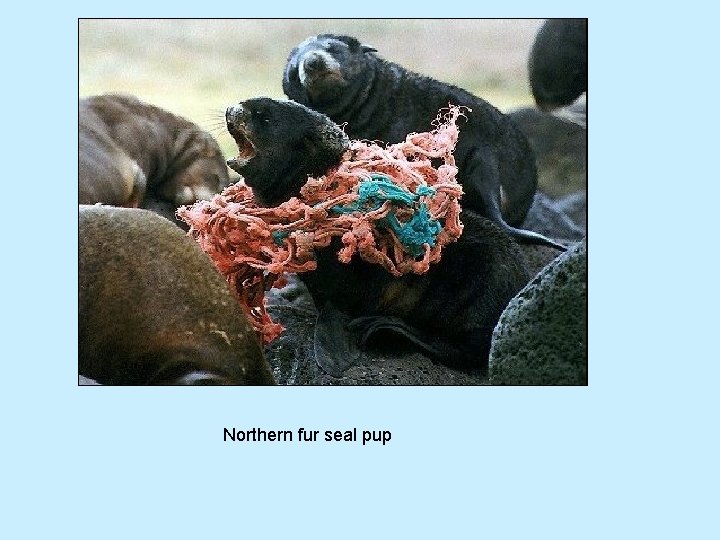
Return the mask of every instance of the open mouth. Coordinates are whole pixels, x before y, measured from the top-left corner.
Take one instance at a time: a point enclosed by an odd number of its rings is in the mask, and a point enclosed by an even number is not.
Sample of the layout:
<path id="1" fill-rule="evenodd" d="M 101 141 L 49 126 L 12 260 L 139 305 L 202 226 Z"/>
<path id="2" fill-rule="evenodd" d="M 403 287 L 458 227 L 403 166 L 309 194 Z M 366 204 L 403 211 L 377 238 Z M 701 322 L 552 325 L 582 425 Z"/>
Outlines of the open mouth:
<path id="1" fill-rule="evenodd" d="M 228 126 L 228 130 L 238 146 L 238 152 L 237 156 L 227 161 L 228 166 L 232 169 L 237 172 L 248 163 L 251 159 L 257 155 L 257 152 L 254 145 L 246 133 L 241 127 L 235 125 L 233 126 Z"/>

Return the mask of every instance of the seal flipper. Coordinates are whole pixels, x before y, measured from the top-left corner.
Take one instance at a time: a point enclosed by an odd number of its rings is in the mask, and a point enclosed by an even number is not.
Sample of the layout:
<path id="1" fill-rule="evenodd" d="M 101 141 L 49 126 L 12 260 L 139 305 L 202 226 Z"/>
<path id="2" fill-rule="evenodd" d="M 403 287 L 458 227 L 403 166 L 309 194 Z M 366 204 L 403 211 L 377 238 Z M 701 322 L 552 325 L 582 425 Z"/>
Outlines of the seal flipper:
<path id="1" fill-rule="evenodd" d="M 567 250 L 567 247 L 539 233 L 532 231 L 511 226 L 507 223 L 502 215 L 499 201 L 490 194 L 488 194 L 487 201 L 487 217 L 513 238 L 516 242 L 526 244 L 545 245 L 556 249 L 563 252 Z"/>
<path id="2" fill-rule="evenodd" d="M 347 325 L 348 329 L 359 334 L 359 344 L 366 347 L 371 339 L 377 339 L 378 333 L 383 331 L 402 336 L 432 360 L 452 368 L 460 370 L 478 370 L 482 376 L 487 376 L 487 362 L 492 328 L 486 329 L 479 328 L 467 335 L 457 336 L 453 343 L 435 336 L 424 334 L 400 318 L 391 316 L 367 316 L 354 319 Z"/>
<path id="3" fill-rule="evenodd" d="M 544 245 L 563 251 L 567 250 L 566 246 L 554 241 L 539 233 L 515 227 L 508 224 L 503 216 L 501 208 L 501 189 L 499 169 L 496 155 L 492 152 L 488 152 L 478 149 L 471 156 L 472 164 L 469 168 L 468 177 L 480 178 L 474 183 L 470 183 L 466 180 L 462 181 L 466 194 L 466 206 L 469 210 L 484 208 L 486 216 L 518 243 Z"/>
<path id="4" fill-rule="evenodd" d="M 361 346 L 366 346 L 373 337 L 380 331 L 386 331 L 400 335 L 419 348 L 426 354 L 432 358 L 440 356 L 438 349 L 422 337 L 421 332 L 398 317 L 390 316 L 368 316 L 356 318 L 348 324 L 348 329 L 360 334 L 358 340 Z"/>
<path id="5" fill-rule="evenodd" d="M 321 369 L 333 377 L 341 377 L 343 372 L 358 362 L 361 356 L 357 341 L 357 336 L 347 330 L 349 317 L 337 309 L 331 302 L 327 302 L 319 311 L 315 327 L 314 338 L 314 350 L 316 362 Z"/>
<path id="6" fill-rule="evenodd" d="M 528 244 L 545 245 L 564 252 L 568 249 L 566 246 L 554 241 L 539 233 L 523 229 L 516 228 L 509 225 L 503 221 L 499 222 L 491 215 L 490 218 L 515 240 L 519 243 Z"/>

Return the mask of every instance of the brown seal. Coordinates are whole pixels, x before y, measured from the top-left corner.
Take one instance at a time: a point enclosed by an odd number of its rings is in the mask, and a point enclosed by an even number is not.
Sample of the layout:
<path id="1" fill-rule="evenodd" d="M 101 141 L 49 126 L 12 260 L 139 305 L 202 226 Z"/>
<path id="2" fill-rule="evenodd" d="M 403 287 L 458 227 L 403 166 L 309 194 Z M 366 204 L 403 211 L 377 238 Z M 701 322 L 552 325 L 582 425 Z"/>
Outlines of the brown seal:
<path id="1" fill-rule="evenodd" d="M 79 206 L 79 374 L 103 384 L 128 385 L 153 384 L 274 384 L 274 379 L 256 336 L 228 285 L 196 243 L 169 221 L 147 210 L 94 206 Z"/>
<path id="2" fill-rule="evenodd" d="M 103 203 L 117 206 L 149 208 L 174 221 L 174 209 L 183 204 L 190 204 L 199 199 L 209 199 L 229 183 L 228 171 L 221 150 L 213 137 L 193 123 L 158 107 L 143 102 L 133 96 L 110 94 L 79 99 L 79 204 Z"/>

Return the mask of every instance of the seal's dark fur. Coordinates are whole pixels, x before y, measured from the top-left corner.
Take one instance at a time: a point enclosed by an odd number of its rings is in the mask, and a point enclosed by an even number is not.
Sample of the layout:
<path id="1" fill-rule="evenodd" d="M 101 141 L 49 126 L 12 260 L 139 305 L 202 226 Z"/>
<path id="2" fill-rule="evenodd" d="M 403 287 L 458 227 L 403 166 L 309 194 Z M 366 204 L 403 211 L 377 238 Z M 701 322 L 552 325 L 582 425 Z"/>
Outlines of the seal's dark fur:
<path id="1" fill-rule="evenodd" d="M 445 248 L 440 262 L 423 275 L 406 275 L 397 279 L 381 267 L 355 258 L 349 265 L 337 261 L 339 239 L 335 239 L 331 247 L 318 252 L 317 271 L 300 274 L 320 309 L 329 304 L 350 318 L 362 342 L 374 340 L 379 333 L 387 331 L 407 338 L 437 360 L 450 365 L 485 369 L 492 330 L 502 311 L 512 297 L 529 279 L 523 258 L 516 244 L 493 223 L 470 210 L 464 210 L 462 216 L 465 229 L 459 240 Z M 308 175 L 338 163 L 347 147 L 347 138 L 344 132 L 326 116 L 295 103 L 262 98 L 246 101 L 227 110 L 228 130 L 238 142 L 241 155 L 228 163 L 267 201 L 284 201 L 298 194 Z M 278 156 L 279 166 L 274 166 L 269 156 Z"/>
<path id="2" fill-rule="evenodd" d="M 324 115 L 297 103 L 280 101 L 267 98 L 255 98 L 229 108 L 226 112 L 227 129 L 238 145 L 240 152 L 238 156 L 227 161 L 228 166 L 242 175 L 260 203 L 270 206 L 274 206 L 297 194 L 309 175 L 320 176 L 330 167 L 337 164 L 349 146 L 349 139 L 342 130 Z"/>
<path id="3" fill-rule="evenodd" d="M 530 84 L 534 97 L 539 108 L 546 111 L 569 105 L 575 101 L 582 93 L 587 91 L 587 19 L 549 19 L 541 27 L 535 39 L 528 62 Z"/>
<path id="4" fill-rule="evenodd" d="M 451 104 L 470 107 L 466 122 L 459 122 L 460 134 L 455 156 L 459 170 L 458 179 L 464 188 L 463 207 L 475 210 L 488 217 L 521 241 L 548 243 L 537 234 L 507 226 L 521 224 L 533 200 L 537 183 L 534 157 L 525 137 L 506 116 L 484 100 L 462 89 L 413 72 L 377 56 L 374 49 L 349 36 L 322 34 L 302 42 L 290 52 L 283 79 L 283 89 L 288 97 L 326 114 L 338 124 L 345 124 L 348 135 L 355 139 L 379 140 L 388 143 L 401 142 L 409 133 L 428 131 L 440 110 Z"/>

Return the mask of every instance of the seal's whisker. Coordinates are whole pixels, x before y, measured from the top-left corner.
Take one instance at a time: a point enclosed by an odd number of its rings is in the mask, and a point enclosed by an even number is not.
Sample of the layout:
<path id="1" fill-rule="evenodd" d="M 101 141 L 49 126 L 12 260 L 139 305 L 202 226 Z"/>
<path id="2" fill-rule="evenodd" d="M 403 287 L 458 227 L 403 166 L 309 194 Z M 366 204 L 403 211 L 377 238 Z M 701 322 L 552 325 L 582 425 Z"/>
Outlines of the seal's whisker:
<path id="1" fill-rule="evenodd" d="M 225 121 L 225 109 L 213 109 L 215 108 L 204 111 L 203 117 L 207 120 L 220 120 Z"/>
<path id="2" fill-rule="evenodd" d="M 226 124 L 225 118 L 220 118 L 214 117 L 216 118 L 208 118 L 204 120 L 203 124 L 210 126 L 225 126 Z"/>
<path id="3" fill-rule="evenodd" d="M 222 114 L 210 115 L 206 115 L 203 120 L 210 121 L 224 121 L 225 119 L 225 113 L 223 112 Z"/>
<path id="4" fill-rule="evenodd" d="M 227 125 L 225 121 L 215 120 L 216 121 L 209 122 L 208 121 L 206 125 L 213 128 L 221 128 L 226 129 Z"/>
<path id="5" fill-rule="evenodd" d="M 213 136 L 218 137 L 218 136 L 227 134 L 227 131 L 224 125 L 222 126 L 216 126 L 208 128 L 208 130 Z"/>

